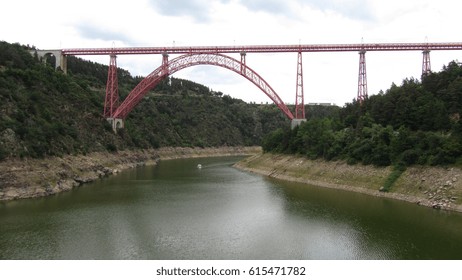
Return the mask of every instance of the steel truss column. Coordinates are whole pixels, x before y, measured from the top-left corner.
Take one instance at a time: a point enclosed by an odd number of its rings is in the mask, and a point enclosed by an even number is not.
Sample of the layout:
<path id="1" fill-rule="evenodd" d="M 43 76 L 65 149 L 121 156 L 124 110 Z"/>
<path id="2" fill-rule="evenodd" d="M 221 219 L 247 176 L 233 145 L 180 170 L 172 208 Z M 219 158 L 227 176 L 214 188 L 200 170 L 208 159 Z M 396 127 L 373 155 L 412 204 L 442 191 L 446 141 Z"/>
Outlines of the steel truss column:
<path id="1" fill-rule="evenodd" d="M 295 119 L 305 119 L 304 97 L 303 82 L 303 77 L 302 56 L 302 52 L 298 52 L 297 74 L 296 85 L 296 94 Z"/>
<path id="2" fill-rule="evenodd" d="M 114 114 L 117 109 L 119 105 L 118 84 L 117 70 L 116 55 L 111 53 L 110 58 L 110 62 L 108 70 L 108 76 L 106 89 L 106 93 L 104 109 L 104 117 L 109 118 L 113 118 Z"/>
<path id="3" fill-rule="evenodd" d="M 168 59 L 169 55 L 167 53 L 163 53 L 162 56 L 163 56 L 162 65 L 162 75 L 169 75 L 168 66 Z"/>
<path id="4" fill-rule="evenodd" d="M 361 103 L 368 97 L 367 83 L 366 66 L 365 55 L 366 51 L 363 50 L 359 52 L 360 56 L 359 65 L 358 89 L 357 97 L 357 101 Z"/>
<path id="5" fill-rule="evenodd" d="M 246 63 L 246 52 L 242 52 L 240 53 L 241 57 L 241 66 L 240 64 L 241 69 L 239 70 L 241 70 L 241 74 L 245 75 Z"/>
<path id="6" fill-rule="evenodd" d="M 430 51 L 431 50 L 427 49 L 423 51 L 423 55 L 422 70 L 422 76 L 423 76 L 427 75 L 431 73 L 430 55 Z"/>

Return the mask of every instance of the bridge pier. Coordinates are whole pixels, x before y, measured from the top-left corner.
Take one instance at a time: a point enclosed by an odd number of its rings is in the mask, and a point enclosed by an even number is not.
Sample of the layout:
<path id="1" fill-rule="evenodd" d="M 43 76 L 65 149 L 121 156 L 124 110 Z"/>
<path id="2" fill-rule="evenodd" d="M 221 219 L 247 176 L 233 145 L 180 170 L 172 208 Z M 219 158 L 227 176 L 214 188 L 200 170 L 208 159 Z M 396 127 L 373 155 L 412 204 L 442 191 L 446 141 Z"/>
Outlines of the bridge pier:
<path id="1" fill-rule="evenodd" d="M 108 76 L 106 88 L 106 91 L 104 107 L 104 111 L 103 115 L 108 118 L 112 117 L 117 109 L 119 105 L 118 84 L 117 68 L 117 64 L 116 60 L 117 56 L 114 54 L 110 54 L 110 61 L 108 69 Z"/>
<path id="2" fill-rule="evenodd" d="M 240 52 L 241 60 L 241 65 L 240 63 L 241 70 L 240 68 L 241 72 L 242 75 L 246 75 L 245 71 L 246 67 L 246 52 L 242 52 L 244 51 Z"/>
<path id="3" fill-rule="evenodd" d="M 296 92 L 295 113 L 295 118 L 298 119 L 305 119 L 304 95 L 303 86 L 303 75 L 302 56 L 302 52 L 298 52 L 297 72 L 296 87 Z"/>
<path id="4" fill-rule="evenodd" d="M 362 50 L 358 53 L 360 54 L 359 67 L 358 87 L 357 100 L 360 104 L 361 103 L 366 99 L 368 98 L 367 82 L 366 67 L 366 63 L 365 56 L 366 50 Z"/>
<path id="5" fill-rule="evenodd" d="M 117 134 L 117 130 L 123 128 L 124 128 L 124 120 L 119 118 L 107 118 L 106 120 L 109 122 L 115 134 L 116 132 Z"/>
<path id="6" fill-rule="evenodd" d="M 430 53 L 430 51 L 431 50 L 427 49 L 422 52 L 423 54 L 422 71 L 422 76 L 423 76 L 427 75 L 431 73 Z"/>

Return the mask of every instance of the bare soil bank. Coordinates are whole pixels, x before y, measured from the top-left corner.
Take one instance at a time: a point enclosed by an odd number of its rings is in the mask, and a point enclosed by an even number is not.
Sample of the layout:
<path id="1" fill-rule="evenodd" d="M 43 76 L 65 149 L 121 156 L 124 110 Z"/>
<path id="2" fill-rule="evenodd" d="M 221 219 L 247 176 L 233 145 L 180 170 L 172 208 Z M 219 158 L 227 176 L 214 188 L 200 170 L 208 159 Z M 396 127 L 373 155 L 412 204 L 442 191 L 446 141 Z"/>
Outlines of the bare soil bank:
<path id="1" fill-rule="evenodd" d="M 438 209 L 444 209 L 462 212 L 462 202 L 460 198 L 462 194 L 462 169 L 454 167 L 447 168 L 437 167 L 408 167 L 388 193 L 379 191 L 392 170 L 391 167 L 382 168 L 360 165 L 350 165 L 339 161 L 329 162 L 321 160 L 310 160 L 301 156 L 279 155 L 267 153 L 252 156 L 236 164 L 236 168 L 280 179 L 324 187 L 353 191 L 376 196 L 398 199 Z"/>
<path id="2" fill-rule="evenodd" d="M 125 169 L 132 168 L 142 165 L 155 165 L 159 160 L 166 159 L 219 156 L 238 155 L 248 155 L 261 153 L 260 147 L 221 147 L 217 148 L 164 148 L 152 150 L 122 151 L 115 153 L 94 153 L 86 155 L 57 157 L 51 157 L 44 159 L 11 159 L 0 162 L 0 201 L 46 196 L 70 190 L 81 185 L 119 172 Z"/>

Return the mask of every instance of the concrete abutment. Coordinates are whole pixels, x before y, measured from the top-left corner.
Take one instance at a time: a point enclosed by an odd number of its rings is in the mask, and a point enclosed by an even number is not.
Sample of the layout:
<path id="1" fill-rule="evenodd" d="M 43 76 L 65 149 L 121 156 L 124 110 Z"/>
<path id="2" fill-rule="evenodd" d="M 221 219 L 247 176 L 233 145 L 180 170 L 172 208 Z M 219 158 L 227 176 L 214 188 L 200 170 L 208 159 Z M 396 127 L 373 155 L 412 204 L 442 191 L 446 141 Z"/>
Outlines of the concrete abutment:
<path id="1" fill-rule="evenodd" d="M 37 54 L 38 58 L 45 63 L 46 63 L 46 59 L 45 59 L 47 55 L 53 55 L 55 58 L 55 69 L 60 69 L 65 73 L 67 73 L 67 56 L 63 55 L 61 50 L 34 50 L 29 52 L 33 55 Z"/>

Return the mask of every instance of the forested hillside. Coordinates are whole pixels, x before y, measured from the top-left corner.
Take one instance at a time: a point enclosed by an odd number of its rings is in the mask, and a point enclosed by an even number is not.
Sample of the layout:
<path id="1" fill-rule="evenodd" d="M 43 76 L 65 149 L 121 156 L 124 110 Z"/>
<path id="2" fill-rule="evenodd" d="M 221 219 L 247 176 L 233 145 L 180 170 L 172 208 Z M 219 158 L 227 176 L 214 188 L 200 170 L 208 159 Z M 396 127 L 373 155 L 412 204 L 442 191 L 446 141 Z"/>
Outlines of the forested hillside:
<path id="1" fill-rule="evenodd" d="M 263 147 L 264 151 L 305 155 L 310 158 L 323 158 L 327 160 L 345 160 L 351 163 L 373 164 L 379 166 L 397 165 L 402 166 L 417 164 L 424 165 L 431 165 L 462 164 L 462 127 L 460 119 L 462 111 L 462 68 L 457 62 L 451 62 L 440 72 L 424 76 L 421 82 L 414 79 L 405 79 L 400 86 L 393 85 L 386 91 L 370 97 L 361 104 L 356 102 L 347 105 L 334 115 L 319 119 L 310 119 L 294 130 L 280 128 L 264 139 Z"/>
<path id="2" fill-rule="evenodd" d="M 249 104 L 218 92 L 214 92 L 202 85 L 190 81 L 172 78 L 167 79 L 144 98 L 140 104 L 129 115 L 126 121 L 126 127 L 114 134 L 110 126 L 102 116 L 107 75 L 107 66 L 72 57 L 68 58 L 68 75 L 56 71 L 49 65 L 45 65 L 29 53 L 30 48 L 16 44 L 0 42 L 0 160 L 9 157 L 39 157 L 69 154 L 83 154 L 95 151 L 113 151 L 125 149 L 152 148 L 164 146 L 202 147 L 219 146 L 260 145 L 262 136 L 280 127 L 288 126 L 289 122 L 275 105 Z M 132 77 L 127 70 L 118 69 L 119 90 L 122 100 L 143 77 Z"/>

